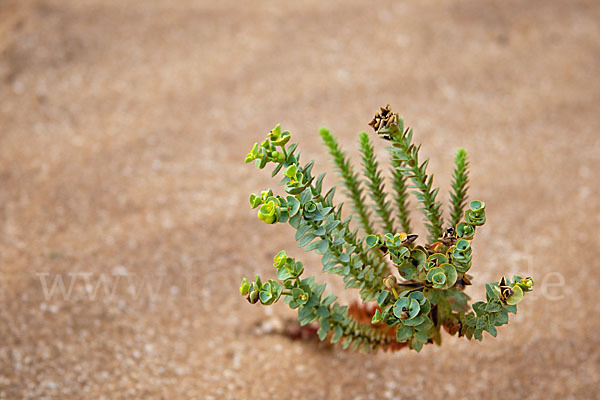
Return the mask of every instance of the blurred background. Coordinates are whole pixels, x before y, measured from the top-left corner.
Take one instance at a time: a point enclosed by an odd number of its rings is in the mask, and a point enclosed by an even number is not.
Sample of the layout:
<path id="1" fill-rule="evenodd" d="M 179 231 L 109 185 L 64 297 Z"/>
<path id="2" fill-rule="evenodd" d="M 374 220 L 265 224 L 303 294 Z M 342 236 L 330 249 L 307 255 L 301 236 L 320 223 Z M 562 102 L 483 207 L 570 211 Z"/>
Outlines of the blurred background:
<path id="1" fill-rule="evenodd" d="M 227 1 L 0 0 L 0 398 L 155 398 L 242 399 L 283 397 L 293 399 L 405 399 L 468 398 L 595 399 L 600 382 L 600 307 L 597 298 L 600 144 L 600 4 L 596 1 L 430 1 L 409 2 Z M 248 205 L 248 194 L 277 186 L 268 173 L 242 163 L 249 148 L 279 122 L 300 144 L 304 159 L 316 159 L 316 171 L 334 172 L 318 135 L 319 126 L 329 126 L 357 163 L 357 136 L 378 108 L 389 103 L 412 128 L 446 201 L 456 147 L 466 147 L 471 161 L 471 197 L 487 202 L 487 223 L 474 242 L 474 285 L 467 290 L 475 301 L 484 298 L 484 284 L 515 272 L 534 276 L 537 289 L 495 339 L 487 335 L 481 343 L 445 336 L 443 347 L 428 346 L 421 352 L 363 355 L 308 341 L 293 341 L 280 333 L 282 321 L 295 315 L 283 303 L 269 307 L 251 306 L 236 292 L 243 275 L 273 277 L 272 258 L 281 248 L 300 258 L 311 273 L 320 271 L 319 259 L 296 248 L 291 228 L 262 224 Z M 346 302 L 356 298 L 335 276 L 318 276 Z M 337 183 L 334 173 L 328 174 L 326 187 Z"/>

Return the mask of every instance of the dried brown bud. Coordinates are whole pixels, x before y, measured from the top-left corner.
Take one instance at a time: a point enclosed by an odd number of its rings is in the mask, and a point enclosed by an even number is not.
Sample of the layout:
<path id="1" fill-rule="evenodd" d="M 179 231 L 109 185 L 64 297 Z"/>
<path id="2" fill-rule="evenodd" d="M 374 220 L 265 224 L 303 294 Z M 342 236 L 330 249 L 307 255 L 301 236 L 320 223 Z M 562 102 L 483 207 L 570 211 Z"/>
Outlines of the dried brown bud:
<path id="1" fill-rule="evenodd" d="M 375 132 L 379 132 L 382 128 L 386 128 L 392 125 L 397 123 L 398 119 L 397 114 L 393 113 L 389 104 L 385 107 L 380 107 L 380 109 L 369 124 L 371 126 L 372 126 Z"/>
<path id="2" fill-rule="evenodd" d="M 402 240 L 402 244 L 403 246 L 407 246 L 412 243 L 415 242 L 418 237 L 418 235 L 416 234 L 409 234 L 404 238 Z"/>
<path id="3" fill-rule="evenodd" d="M 452 227 L 448 227 L 443 233 L 441 240 L 441 242 L 445 245 L 449 247 L 454 245 L 457 241 L 455 229 Z"/>
<path id="4" fill-rule="evenodd" d="M 500 300 L 505 303 L 507 299 L 513 295 L 514 293 L 513 289 L 508 285 L 507 284 L 505 277 L 502 277 L 502 278 L 499 283 L 500 295 Z"/>

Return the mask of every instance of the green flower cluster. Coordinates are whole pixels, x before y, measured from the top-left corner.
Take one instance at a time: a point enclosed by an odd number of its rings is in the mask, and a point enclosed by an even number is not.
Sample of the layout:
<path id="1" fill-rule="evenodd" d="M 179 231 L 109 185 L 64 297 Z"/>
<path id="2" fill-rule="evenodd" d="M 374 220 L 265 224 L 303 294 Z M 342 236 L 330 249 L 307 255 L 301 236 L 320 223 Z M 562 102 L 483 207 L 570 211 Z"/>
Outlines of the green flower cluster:
<path id="1" fill-rule="evenodd" d="M 534 283 L 532 278 L 523 278 L 519 276 L 514 276 L 512 282 L 504 277 L 497 283 L 486 284 L 486 302 L 477 302 L 473 304 L 473 312 L 460 316 L 461 326 L 461 334 L 470 339 L 473 337 L 478 340 L 482 341 L 482 332 L 486 331 L 495 337 L 497 333 L 496 327 L 509 323 L 509 313 L 516 314 L 517 309 L 515 305 L 523 299 L 524 294 L 532 290 Z"/>
<path id="2" fill-rule="evenodd" d="M 286 252 L 282 250 L 275 256 L 273 265 L 277 270 L 277 276 L 281 283 L 271 280 L 263 284 L 259 276 L 256 277 L 256 282 L 250 283 L 245 277 L 242 281 L 240 288 L 240 294 L 247 297 L 248 301 L 253 304 L 260 300 L 263 305 L 269 305 L 277 301 L 282 294 L 289 296 L 286 300 L 290 307 L 297 308 L 301 305 L 305 305 L 309 303 L 312 293 L 310 285 L 305 282 L 303 283 L 299 278 L 303 272 L 304 268 L 301 262 L 297 262 L 294 258 L 288 257 Z M 283 288 L 289 290 L 284 293 Z"/>
<path id="3" fill-rule="evenodd" d="M 532 277 L 523 278 L 519 276 L 514 276 L 512 283 L 504 277 L 501 280 L 498 284 L 496 291 L 498 293 L 498 297 L 504 304 L 515 305 L 523 299 L 525 293 L 532 290 L 534 283 Z"/>
<path id="4" fill-rule="evenodd" d="M 472 254 L 471 244 L 468 240 L 460 239 L 455 245 L 448 250 L 447 254 L 452 263 L 455 267 L 457 271 L 461 273 L 465 273 L 471 268 Z"/>
<path id="5" fill-rule="evenodd" d="M 440 265 L 429 270 L 427 276 L 427 281 L 431 282 L 433 288 L 438 289 L 447 289 L 451 287 L 456 283 L 457 277 L 457 270 L 452 264 L 444 263 Z"/>
<path id="6" fill-rule="evenodd" d="M 462 238 L 468 240 L 472 239 L 474 237 L 475 231 L 475 226 L 464 222 L 462 222 L 456 225 L 456 235 L 458 238 Z"/>
<path id="7" fill-rule="evenodd" d="M 479 226 L 483 225 L 486 221 L 485 210 L 485 202 L 475 200 L 470 203 L 470 209 L 465 212 L 465 222 L 470 225 L 475 226 Z"/>
<path id="8" fill-rule="evenodd" d="M 261 192 L 261 196 L 252 193 L 249 200 L 252 207 L 253 208 L 259 207 L 257 215 L 259 219 L 268 224 L 272 224 L 276 222 L 280 219 L 282 202 L 279 198 L 274 196 L 271 190 Z"/>
<path id="9" fill-rule="evenodd" d="M 464 216 L 465 222 L 461 222 L 456 225 L 455 230 L 457 238 L 462 239 L 469 240 L 473 239 L 475 234 L 475 230 L 476 226 L 481 226 L 486 222 L 485 211 L 485 203 L 481 201 L 475 201 L 470 202 L 469 209 L 465 211 Z"/>
<path id="10" fill-rule="evenodd" d="M 259 144 L 255 143 L 245 158 L 245 162 L 248 163 L 257 160 L 257 167 L 261 169 L 265 167 L 268 162 L 282 162 L 286 161 L 286 155 L 284 151 L 278 151 L 277 147 L 282 147 L 288 142 L 291 137 L 289 132 L 282 132 L 279 124 L 273 129 L 271 130 L 266 140 Z"/>
<path id="11" fill-rule="evenodd" d="M 285 184 L 284 189 L 287 193 L 294 194 L 298 194 L 302 192 L 306 188 L 310 182 L 305 182 L 304 178 L 304 174 L 299 170 L 297 164 L 293 164 L 288 166 L 284 172 L 284 177 L 287 178 Z"/>
<path id="12" fill-rule="evenodd" d="M 274 261 L 274 266 L 277 270 L 277 277 L 285 283 L 291 279 L 295 279 L 299 277 L 304 270 L 303 265 L 301 262 L 295 260 L 294 258 L 288 257 L 286 252 L 282 250 L 275 256 Z"/>
<path id="13" fill-rule="evenodd" d="M 246 278 L 244 278 L 240 287 L 240 294 L 243 296 L 247 296 L 248 301 L 253 304 L 259 301 L 264 305 L 270 305 L 277 301 L 280 297 L 282 295 L 283 287 L 279 282 L 272 280 L 263 283 L 257 274 L 255 282 L 250 283 Z"/>
<path id="14" fill-rule="evenodd" d="M 405 342 L 409 342 L 409 347 L 418 351 L 422 348 L 423 344 L 427 343 L 434 334 L 433 330 L 434 325 L 429 315 L 431 308 L 431 303 L 421 291 L 409 291 L 397 298 L 395 302 L 389 301 L 390 292 L 386 291 L 382 291 L 378 298 L 379 309 L 377 309 L 372 319 L 373 324 L 383 323 L 387 325 L 396 327 L 396 340 L 401 343 Z M 389 287 L 391 282 L 387 282 Z"/>

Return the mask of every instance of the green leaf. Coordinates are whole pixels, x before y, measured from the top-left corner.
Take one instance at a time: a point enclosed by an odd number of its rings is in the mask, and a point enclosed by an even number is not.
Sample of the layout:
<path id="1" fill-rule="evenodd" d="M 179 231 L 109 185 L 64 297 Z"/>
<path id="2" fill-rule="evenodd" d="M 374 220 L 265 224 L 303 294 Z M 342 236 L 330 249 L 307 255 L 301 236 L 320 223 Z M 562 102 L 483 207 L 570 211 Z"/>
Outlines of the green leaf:
<path id="1" fill-rule="evenodd" d="M 413 340 L 412 342 L 412 346 L 415 351 L 420 352 L 422 350 L 423 344 L 423 343 L 417 340 Z"/>
<path id="2" fill-rule="evenodd" d="M 504 309 L 503 310 L 496 314 L 496 325 L 498 326 L 503 325 L 508 323 L 509 321 L 508 311 Z"/>
<path id="3" fill-rule="evenodd" d="M 382 321 L 383 319 L 383 317 L 380 311 L 380 309 L 376 309 L 375 313 L 372 318 L 371 322 L 372 324 L 376 324 Z"/>
<path id="4" fill-rule="evenodd" d="M 388 297 L 390 293 L 389 291 L 383 290 L 378 296 L 377 300 L 377 304 L 381 307 L 385 301 Z"/>
<path id="5" fill-rule="evenodd" d="M 427 254 L 423 251 L 419 249 L 416 249 L 411 251 L 410 255 L 413 260 L 413 264 L 417 269 L 418 270 L 425 268 L 425 266 L 427 262 Z"/>
<path id="6" fill-rule="evenodd" d="M 306 188 L 305 190 L 301 192 L 300 197 L 300 202 L 302 205 L 308 202 L 312 197 L 312 193 L 310 189 L 311 188 Z"/>
<path id="7" fill-rule="evenodd" d="M 414 299 L 418 301 L 421 305 L 425 303 L 426 300 L 424 295 L 422 292 L 416 291 L 411 293 L 410 293 L 408 297 L 411 299 Z"/>
<path id="8" fill-rule="evenodd" d="M 446 288 L 452 287 L 456 282 L 457 280 L 457 272 L 455 268 L 452 264 L 442 264 L 440 267 L 443 269 L 446 276 L 447 277 L 446 282 Z"/>
<path id="9" fill-rule="evenodd" d="M 299 309 L 298 314 L 298 318 L 301 325 L 304 326 L 315 320 L 317 317 L 314 311 L 313 307 L 301 306 Z"/>
<path id="10" fill-rule="evenodd" d="M 411 319 L 415 317 L 419 314 L 420 308 L 420 304 L 418 300 L 413 298 L 414 299 L 410 299 L 409 316 Z"/>
<path id="11" fill-rule="evenodd" d="M 318 336 L 321 341 L 325 340 L 326 336 L 327 338 L 328 330 L 326 330 L 321 327 L 317 332 Z"/>
<path id="12" fill-rule="evenodd" d="M 278 268 L 277 273 L 277 278 L 282 281 L 293 277 L 294 275 L 289 272 L 285 266 L 281 266 L 283 267 Z"/>
<path id="13" fill-rule="evenodd" d="M 493 299 L 497 299 L 499 298 L 498 293 L 499 293 L 497 289 L 491 284 L 489 284 L 489 283 L 485 285 L 486 291 L 486 297 L 488 301 Z"/>
<path id="14" fill-rule="evenodd" d="M 313 242 L 306 246 L 305 251 L 312 251 L 319 248 L 319 247 L 323 241 L 324 240 L 320 239 L 318 240 Z"/>
<path id="15" fill-rule="evenodd" d="M 333 294 L 329 294 L 322 300 L 321 304 L 326 307 L 327 307 L 337 299 L 337 296 L 331 295 Z"/>
<path id="16" fill-rule="evenodd" d="M 280 164 L 282 163 L 278 164 L 275 168 L 272 173 L 272 177 L 274 177 L 282 168 L 284 164 Z"/>
<path id="17" fill-rule="evenodd" d="M 400 297 L 395 303 L 393 309 L 393 314 L 398 318 L 402 318 L 402 315 L 404 311 L 408 311 L 410 304 L 410 299 L 407 297 Z"/>
<path id="18" fill-rule="evenodd" d="M 368 247 L 372 248 L 379 244 L 379 237 L 376 235 L 368 235 L 365 239 L 365 243 L 366 243 Z"/>
<path id="19" fill-rule="evenodd" d="M 351 345 L 353 340 L 352 336 L 347 336 L 343 339 L 342 344 L 344 350 L 348 349 L 350 345 Z"/>
<path id="20" fill-rule="evenodd" d="M 300 248 L 305 246 L 317 237 L 313 234 L 309 232 L 300 239 L 297 244 Z"/>
<path id="21" fill-rule="evenodd" d="M 324 306 L 321 306 L 317 308 L 317 315 L 319 315 L 321 317 L 329 317 L 330 314 L 328 308 Z"/>
<path id="22" fill-rule="evenodd" d="M 404 320 L 403 323 L 408 326 L 417 326 L 423 323 L 424 322 L 426 317 L 422 315 L 420 315 L 416 317 L 411 319 Z"/>
<path id="23" fill-rule="evenodd" d="M 408 263 L 407 263 L 398 268 L 399 274 L 404 278 L 408 280 L 409 280 L 413 279 L 416 274 L 417 270 L 412 264 Z"/>
<path id="24" fill-rule="evenodd" d="M 523 298 L 524 296 L 523 291 L 520 286 L 516 285 L 512 287 L 513 293 L 513 295 L 509 297 L 506 301 L 507 305 L 515 305 L 519 303 Z"/>
<path id="25" fill-rule="evenodd" d="M 406 326 L 402 326 L 404 327 L 398 327 L 396 335 L 396 340 L 399 342 L 405 342 L 409 340 L 412 336 L 413 331 L 412 327 Z"/>
<path id="26" fill-rule="evenodd" d="M 414 335 L 415 339 L 422 343 L 427 343 L 428 339 L 428 336 L 426 332 L 424 331 L 416 331 Z"/>
<path id="27" fill-rule="evenodd" d="M 271 299 L 272 300 L 273 298 L 273 294 L 267 291 L 263 290 L 259 292 L 259 297 L 262 304 L 268 305 Z"/>
<path id="28" fill-rule="evenodd" d="M 509 312 L 515 314 L 517 314 L 517 309 L 516 305 L 503 305 L 503 308 Z"/>
<path id="29" fill-rule="evenodd" d="M 321 240 L 317 249 L 319 254 L 325 254 L 329 247 L 329 241 L 326 239 L 322 240 Z"/>
<path id="30" fill-rule="evenodd" d="M 247 295 L 249 291 L 250 285 L 249 281 L 245 278 L 243 278 L 239 291 L 241 296 L 245 296 Z"/>
<path id="31" fill-rule="evenodd" d="M 331 231 L 337 227 L 341 222 L 338 220 L 332 220 L 331 222 L 327 222 L 326 220 L 325 227 L 326 233 L 331 233 Z M 332 214 L 329 215 L 332 216 Z"/>
<path id="32" fill-rule="evenodd" d="M 298 212 L 300 208 L 300 202 L 293 196 L 287 196 L 286 199 L 288 205 L 289 211 L 289 217 L 291 217 L 295 216 Z"/>
<path id="33" fill-rule="evenodd" d="M 484 328 L 487 332 L 488 332 L 494 337 L 498 336 L 497 335 L 497 330 L 494 326 L 490 325 L 489 325 Z"/>
<path id="34" fill-rule="evenodd" d="M 485 309 L 487 312 L 494 313 L 500 311 L 502 308 L 502 306 L 500 302 L 498 301 L 491 301 L 493 302 L 489 302 L 486 306 Z"/>
<path id="35" fill-rule="evenodd" d="M 288 177 L 289 178 L 295 178 L 297 173 L 297 167 L 295 164 L 291 164 L 293 165 L 288 166 L 284 172 L 284 176 Z"/>
<path id="36" fill-rule="evenodd" d="M 301 215 L 300 213 L 297 213 L 294 217 L 290 218 L 289 221 L 290 226 L 294 227 L 294 228 L 298 229 L 302 220 Z"/>
<path id="37" fill-rule="evenodd" d="M 331 343 L 335 343 L 339 341 L 343 334 L 343 332 L 342 328 L 338 325 L 337 324 L 334 328 L 334 333 L 331 339 Z"/>
<path id="38" fill-rule="evenodd" d="M 414 326 L 417 331 L 426 331 L 433 327 L 434 325 L 432 321 L 429 317 L 424 317 L 423 322 L 418 325 Z"/>
<path id="39" fill-rule="evenodd" d="M 340 262 L 344 263 L 348 263 L 350 260 L 350 259 L 349 255 L 345 253 L 341 253 L 338 258 Z"/>

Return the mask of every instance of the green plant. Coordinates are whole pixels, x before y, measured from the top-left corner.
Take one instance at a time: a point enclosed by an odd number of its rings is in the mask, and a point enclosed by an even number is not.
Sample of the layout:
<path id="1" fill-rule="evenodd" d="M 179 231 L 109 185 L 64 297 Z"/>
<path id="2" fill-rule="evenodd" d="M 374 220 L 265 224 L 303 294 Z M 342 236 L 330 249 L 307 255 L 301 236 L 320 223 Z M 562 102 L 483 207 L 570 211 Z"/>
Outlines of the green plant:
<path id="1" fill-rule="evenodd" d="M 351 225 L 351 217 L 342 218 L 342 203 L 334 203 L 335 187 L 323 194 L 324 173 L 313 176 L 313 161 L 301 165 L 296 144 L 287 145 L 292 136 L 277 125 L 263 142 L 255 144 L 246 158 L 246 162 L 254 161 L 260 170 L 270 163 L 275 165 L 273 177 L 283 170 L 281 183 L 285 194 L 276 196 L 271 189 L 250 196 L 251 207 L 258 210 L 258 218 L 268 224 L 286 223 L 295 229 L 298 246 L 322 255 L 323 271 L 342 276 L 346 288 L 358 288 L 362 305 L 341 306 L 332 294 L 324 294 L 326 284 L 318 284 L 313 277 L 304 277 L 304 265 L 281 250 L 274 258 L 277 280 L 262 281 L 258 275 L 253 283 L 244 278 L 239 292 L 251 303 L 272 304 L 283 298 L 290 308 L 297 309 L 300 325 L 319 322 L 318 338 L 366 350 L 410 348 L 419 352 L 424 344 L 441 342 L 441 327 L 451 334 L 482 340 L 483 330 L 496 337 L 496 327 L 508 323 L 508 313 L 516 313 L 516 305 L 533 286 L 532 278 L 513 277 L 512 281 L 503 277 L 499 282 L 486 284 L 486 300 L 469 305 L 470 298 L 464 293 L 465 287 L 471 284 L 472 242 L 477 228 L 485 223 L 485 202 L 471 201 L 467 209 L 468 162 L 465 149 L 458 149 L 451 194 L 450 225 L 444 228 L 441 205 L 436 199 L 439 189 L 433 187 L 433 176 L 427 174 L 428 160 L 419 161 L 420 147 L 412 143 L 413 130 L 404 128 L 403 121 L 387 106 L 379 111 L 370 124 L 378 135 L 391 145 L 387 148 L 391 156 L 393 198 L 386 195 L 384 179 L 368 135 L 360 133 L 360 146 L 365 179 L 361 180 L 332 134 L 324 128 L 320 134 L 332 157 L 364 234 Z M 407 233 L 410 229 L 407 193 L 408 189 L 415 195 L 428 232 L 428 242 L 419 246 L 416 235 Z M 367 204 L 363 183 L 373 203 L 371 207 Z M 398 272 L 398 277 L 390 272 L 390 268 Z M 377 225 L 372 218 L 373 211 L 377 218 Z"/>

